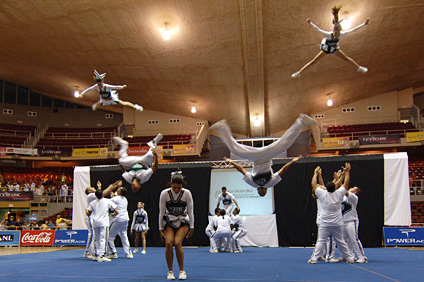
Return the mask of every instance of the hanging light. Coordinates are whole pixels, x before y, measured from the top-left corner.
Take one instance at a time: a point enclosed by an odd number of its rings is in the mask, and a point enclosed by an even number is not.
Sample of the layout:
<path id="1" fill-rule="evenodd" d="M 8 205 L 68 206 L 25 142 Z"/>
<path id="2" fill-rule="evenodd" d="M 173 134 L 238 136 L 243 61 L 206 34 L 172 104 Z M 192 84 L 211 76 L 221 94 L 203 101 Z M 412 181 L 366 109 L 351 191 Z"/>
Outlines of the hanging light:
<path id="1" fill-rule="evenodd" d="M 261 125 L 261 121 L 258 116 L 257 114 L 256 117 L 253 122 L 253 124 L 255 127 L 259 127 Z"/>
<path id="2" fill-rule="evenodd" d="M 81 96 L 79 90 L 75 90 L 74 93 L 74 97 L 79 98 Z"/>
<path id="3" fill-rule="evenodd" d="M 195 104 L 193 102 L 193 106 L 191 107 L 191 111 L 192 113 L 196 113 L 197 111 Z"/>
<path id="4" fill-rule="evenodd" d="M 168 30 L 168 25 L 169 24 L 165 23 L 165 27 L 163 31 L 162 32 L 162 36 L 164 40 L 170 40 L 171 36 L 171 33 L 169 29 Z"/>
<path id="5" fill-rule="evenodd" d="M 327 106 L 329 106 L 329 107 L 333 105 L 333 101 L 330 95 L 327 100 Z"/>
<path id="6" fill-rule="evenodd" d="M 349 15 L 346 11 L 345 13 L 345 17 L 341 22 L 342 29 L 345 30 L 350 29 L 351 25 L 351 21 L 349 17 Z"/>

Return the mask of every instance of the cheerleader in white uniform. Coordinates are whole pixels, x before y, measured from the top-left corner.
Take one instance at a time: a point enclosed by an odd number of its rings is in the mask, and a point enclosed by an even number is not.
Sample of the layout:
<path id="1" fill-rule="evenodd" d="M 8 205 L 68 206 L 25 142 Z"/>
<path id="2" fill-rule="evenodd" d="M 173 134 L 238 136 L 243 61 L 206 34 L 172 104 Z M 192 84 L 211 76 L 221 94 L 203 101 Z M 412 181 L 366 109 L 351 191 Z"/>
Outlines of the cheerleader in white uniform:
<path id="1" fill-rule="evenodd" d="M 148 142 L 148 144 L 150 147 L 149 151 L 145 155 L 139 156 L 128 156 L 127 149 L 128 151 L 128 142 L 124 140 L 119 137 L 113 137 L 113 141 L 120 146 L 119 153 L 120 156 L 119 161 L 121 168 L 124 172 L 122 176 L 131 186 L 134 193 L 138 193 L 141 189 L 141 185 L 149 180 L 152 175 L 158 168 L 158 159 L 156 151 L 157 144 L 163 139 L 163 135 L 159 133 L 152 141 Z"/>
<path id="2" fill-rule="evenodd" d="M 214 240 L 212 240 L 212 238 L 214 235 L 216 231 L 216 220 L 219 216 L 220 214 L 220 210 L 219 208 L 215 208 L 215 214 L 210 220 L 208 225 L 205 230 L 206 235 L 210 238 L 210 248 L 209 252 L 215 252 L 213 251 L 217 249 L 217 247 Z"/>
<path id="3" fill-rule="evenodd" d="M 148 224 L 148 215 L 146 211 L 144 209 L 144 205 L 142 202 L 138 202 L 137 205 L 137 209 L 134 213 L 133 215 L 133 219 L 131 227 L 131 234 L 132 236 L 135 231 L 135 246 L 134 253 L 137 253 L 140 237 L 140 233 L 142 237 L 143 252 L 142 250 L 141 254 L 146 254 L 146 235 L 149 229 Z"/>
<path id="4" fill-rule="evenodd" d="M 320 59 L 325 54 L 332 54 L 334 53 L 341 57 L 342 59 L 347 60 L 352 63 L 357 67 L 357 72 L 365 73 L 369 70 L 365 67 L 361 66 L 351 58 L 346 55 L 340 48 L 338 44 L 341 37 L 345 35 L 353 32 L 364 26 L 369 24 L 369 19 L 366 19 L 366 21 L 360 25 L 354 28 L 347 30 L 342 30 L 341 23 L 338 18 L 338 14 L 341 7 L 336 6 L 332 8 L 333 17 L 334 15 L 333 24 L 334 26 L 333 31 L 325 31 L 318 28 L 315 24 L 311 22 L 310 18 L 307 19 L 307 22 L 319 33 L 325 36 L 320 45 L 321 50 L 315 58 L 309 62 L 304 66 L 297 72 L 292 74 L 292 77 L 295 78 L 300 77 L 301 72 L 314 63 Z"/>
<path id="5" fill-rule="evenodd" d="M 258 193 L 261 197 L 265 196 L 267 192 L 267 188 L 272 187 L 282 180 L 281 177 L 283 173 L 287 171 L 289 167 L 302 156 L 295 158 L 284 166 L 275 174 L 272 170 L 272 158 L 280 154 L 290 147 L 305 127 L 317 126 L 316 121 L 310 117 L 301 113 L 292 126 L 277 140 L 270 145 L 258 148 L 245 145 L 239 143 L 232 137 L 231 129 L 225 120 L 221 120 L 210 127 L 210 131 L 218 135 L 224 143 L 234 155 L 253 162 L 253 169 L 251 173 L 246 171 L 245 169 L 230 159 L 225 157 L 225 160 L 231 163 L 238 171 L 244 175 L 243 179 L 245 182 L 253 187 L 257 188 Z"/>
<path id="6" fill-rule="evenodd" d="M 104 78 L 107 73 L 99 74 L 95 69 L 93 74 L 95 74 L 94 78 L 97 83 L 81 92 L 80 95 L 81 97 L 87 93 L 93 90 L 97 90 L 100 95 L 99 101 L 92 105 L 93 112 L 100 106 L 116 105 L 121 104 L 119 105 L 130 107 L 138 111 L 143 111 L 143 107 L 139 105 L 135 104 L 135 105 L 129 102 L 120 100 L 118 92 L 115 90 L 121 90 L 126 88 L 126 85 L 110 85 L 104 83 Z"/>
<path id="7" fill-rule="evenodd" d="M 221 239 L 225 240 L 224 250 L 226 250 L 230 252 L 233 252 L 233 244 L 231 234 L 231 227 L 232 221 L 230 217 L 226 215 L 226 211 L 223 209 L 220 210 L 220 214 L 218 217 L 215 221 L 216 226 L 217 228 L 215 233 L 211 239 L 213 241 L 212 245 L 217 246 L 217 241 Z M 210 252 L 212 253 L 218 253 L 217 249 L 214 250 Z"/>
<path id="8" fill-rule="evenodd" d="M 240 209 L 236 208 L 238 209 L 234 209 L 233 213 L 232 222 L 232 236 L 233 246 L 232 248 L 236 254 L 237 253 L 242 252 L 242 249 L 240 243 L 240 239 L 244 237 L 247 233 L 247 232 L 243 225 L 243 219 L 240 217 L 239 212 L 240 214 Z"/>
<path id="9" fill-rule="evenodd" d="M 165 255 L 168 268 L 167 280 L 174 280 L 175 278 L 173 271 L 173 246 L 175 246 L 175 251 L 180 270 L 179 276 L 178 280 L 185 280 L 187 277 L 184 267 L 184 254 L 182 244 L 184 237 L 189 238 L 191 237 L 194 231 L 194 224 L 193 201 L 191 193 L 188 189 L 184 188 L 185 182 L 180 171 L 172 174 L 171 178 L 170 187 L 165 189 L 161 192 L 159 204 L 160 211 L 159 216 L 159 230 L 162 241 L 165 241 Z"/>
<path id="10" fill-rule="evenodd" d="M 238 209 L 239 207 L 237 201 L 236 201 L 234 196 L 231 193 L 227 192 L 227 188 L 226 187 L 222 187 L 222 193 L 218 196 L 218 200 L 217 207 L 218 209 L 220 207 L 220 203 L 222 200 L 224 210 L 225 210 L 227 215 L 230 215 L 235 203 Z"/>

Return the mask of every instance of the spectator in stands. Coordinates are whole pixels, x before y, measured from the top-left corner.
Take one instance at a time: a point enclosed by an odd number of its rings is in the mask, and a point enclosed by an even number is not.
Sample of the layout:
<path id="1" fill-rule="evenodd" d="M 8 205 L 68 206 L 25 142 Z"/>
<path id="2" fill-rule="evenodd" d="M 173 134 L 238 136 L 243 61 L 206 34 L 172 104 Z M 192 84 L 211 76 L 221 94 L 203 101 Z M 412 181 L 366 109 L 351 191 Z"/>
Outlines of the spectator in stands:
<path id="1" fill-rule="evenodd" d="M 26 181 L 24 181 L 23 186 L 23 191 L 25 192 L 29 192 L 30 190 L 30 184 Z"/>
<path id="2" fill-rule="evenodd" d="M 48 221 L 46 220 L 45 219 L 44 224 L 42 220 L 40 220 L 38 224 L 39 224 L 41 230 L 47 230 L 49 229 L 48 225 Z"/>
<path id="3" fill-rule="evenodd" d="M 66 223 L 60 214 L 58 214 L 56 220 L 56 229 L 61 229 L 62 231 L 64 227 L 65 230 L 67 227 Z"/>
<path id="4" fill-rule="evenodd" d="M 228 158 L 224 158 L 231 164 L 241 173 L 244 175 L 243 179 L 245 182 L 253 187 L 257 188 L 258 193 L 261 197 L 265 196 L 267 192 L 267 188 L 275 186 L 281 180 L 281 176 L 299 157 L 294 159 L 277 172 L 273 174 L 272 167 L 272 159 L 288 149 L 295 141 L 298 136 L 304 128 L 309 128 L 317 125 L 316 121 L 310 117 L 304 114 L 300 114 L 300 115 L 291 127 L 277 140 L 268 146 L 257 148 L 238 143 L 232 136 L 231 129 L 225 120 L 222 120 L 216 123 L 209 128 L 211 132 L 217 134 L 234 155 L 253 162 L 253 168 L 252 173 L 246 171 L 244 168 Z"/>
<path id="5" fill-rule="evenodd" d="M 132 108 L 138 111 L 144 111 L 142 106 L 125 101 L 119 99 L 119 93 L 115 90 L 120 90 L 126 88 L 126 85 L 110 85 L 104 83 L 104 78 L 107 73 L 99 74 L 95 69 L 93 74 L 95 74 L 94 78 L 97 83 L 81 92 L 80 95 L 81 97 L 87 93 L 93 90 L 97 90 L 100 95 L 100 100 L 93 104 L 92 107 L 93 111 L 96 111 L 99 106 L 118 105 L 118 104 Z"/>
<path id="6" fill-rule="evenodd" d="M 150 147 L 149 151 L 143 156 L 128 156 L 127 149 L 128 151 L 128 142 L 124 140 L 119 137 L 113 137 L 114 142 L 120 145 L 120 149 L 119 152 L 120 156 L 119 161 L 121 168 L 123 172 L 122 176 L 126 181 L 132 185 L 132 189 L 135 194 L 141 191 L 141 185 L 149 180 L 152 175 L 158 168 L 158 159 L 156 151 L 157 144 L 162 140 L 163 136 L 160 132 L 152 141 L 148 142 L 148 144 Z"/>
<path id="7" fill-rule="evenodd" d="M 14 187 L 13 182 L 9 181 L 8 180 L 7 187 L 7 188 L 9 192 L 13 192 L 14 191 Z"/>
<path id="8" fill-rule="evenodd" d="M 38 220 L 36 215 L 34 214 L 33 213 L 29 219 L 30 222 L 28 226 L 30 230 L 35 230 L 39 229 L 39 225 L 37 224 L 37 220 Z"/>
<path id="9" fill-rule="evenodd" d="M 21 191 L 19 183 L 15 181 L 13 184 L 14 188 L 15 193 L 16 192 L 20 192 Z"/>
<path id="10" fill-rule="evenodd" d="M 16 226 L 16 230 L 22 230 L 24 225 L 24 223 L 26 224 L 26 222 L 25 222 L 22 221 L 21 218 L 17 218 L 15 226 Z"/>
<path id="11" fill-rule="evenodd" d="M 33 191 L 34 193 L 36 185 L 35 184 L 33 180 L 31 178 L 30 183 L 30 191 Z"/>
<path id="12" fill-rule="evenodd" d="M 56 226 L 53 222 L 53 221 L 54 220 L 50 219 L 47 225 L 49 228 L 49 229 L 54 230 Z"/>
<path id="13" fill-rule="evenodd" d="M 2 231 L 7 229 L 6 223 L 3 219 L 1 222 L 0 220 L 0 230 Z"/>
<path id="14" fill-rule="evenodd" d="M 9 215 L 9 218 L 6 224 L 8 230 L 16 230 L 16 226 L 17 222 L 15 221 L 15 217 L 11 215 L 10 217 Z"/>
<path id="15" fill-rule="evenodd" d="M 67 202 L 68 191 L 68 187 L 66 183 L 64 183 L 66 182 L 62 183 L 60 193 L 62 200 L 62 202 Z"/>
<path id="16" fill-rule="evenodd" d="M 134 253 L 137 253 L 140 237 L 141 234 L 142 240 L 143 250 L 140 254 L 146 254 L 146 235 L 149 229 L 148 219 L 148 215 L 146 211 L 144 209 L 144 205 L 142 202 L 138 202 L 137 205 L 137 209 L 138 210 L 134 211 L 130 234 L 133 235 L 134 231 L 135 233 L 135 246 Z"/>

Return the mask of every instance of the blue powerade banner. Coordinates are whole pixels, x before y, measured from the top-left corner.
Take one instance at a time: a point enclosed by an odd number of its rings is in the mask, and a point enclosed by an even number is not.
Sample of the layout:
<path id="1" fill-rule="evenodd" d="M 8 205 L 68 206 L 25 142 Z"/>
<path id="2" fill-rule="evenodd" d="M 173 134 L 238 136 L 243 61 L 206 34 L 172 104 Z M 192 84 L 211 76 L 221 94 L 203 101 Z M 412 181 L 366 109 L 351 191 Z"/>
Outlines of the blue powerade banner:
<path id="1" fill-rule="evenodd" d="M 424 246 L 424 228 L 418 227 L 403 227 L 399 228 L 391 227 L 384 227 L 384 238 L 386 246 Z"/>
<path id="2" fill-rule="evenodd" d="M 86 245 L 87 243 L 88 234 L 88 230 L 57 230 L 55 235 L 54 244 L 55 245 Z"/>
<path id="3" fill-rule="evenodd" d="M 19 245 L 20 243 L 20 231 L 0 231 L 0 245 Z"/>

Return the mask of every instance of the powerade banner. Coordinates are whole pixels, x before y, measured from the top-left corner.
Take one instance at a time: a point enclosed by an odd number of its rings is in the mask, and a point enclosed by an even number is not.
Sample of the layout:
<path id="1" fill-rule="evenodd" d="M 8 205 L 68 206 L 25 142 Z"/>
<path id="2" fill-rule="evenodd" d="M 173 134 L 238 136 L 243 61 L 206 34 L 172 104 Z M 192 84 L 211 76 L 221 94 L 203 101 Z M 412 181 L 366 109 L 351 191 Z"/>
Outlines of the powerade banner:
<path id="1" fill-rule="evenodd" d="M 87 243 L 88 234 L 88 230 L 57 230 L 55 235 L 54 244 L 55 245 L 84 245 L 84 247 Z"/>
<path id="2" fill-rule="evenodd" d="M 418 227 L 403 227 L 399 228 L 393 227 L 384 227 L 384 238 L 386 246 L 424 246 L 424 228 Z"/>
<path id="3" fill-rule="evenodd" d="M 20 239 L 20 231 L 0 231 L 0 245 L 19 245 Z"/>
<path id="4" fill-rule="evenodd" d="M 401 139 L 400 135 L 396 134 L 392 134 L 394 135 L 380 135 L 362 136 L 358 136 L 360 145 L 364 145 L 381 144 L 394 144 L 401 143 Z"/>

